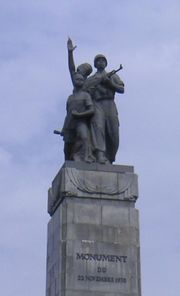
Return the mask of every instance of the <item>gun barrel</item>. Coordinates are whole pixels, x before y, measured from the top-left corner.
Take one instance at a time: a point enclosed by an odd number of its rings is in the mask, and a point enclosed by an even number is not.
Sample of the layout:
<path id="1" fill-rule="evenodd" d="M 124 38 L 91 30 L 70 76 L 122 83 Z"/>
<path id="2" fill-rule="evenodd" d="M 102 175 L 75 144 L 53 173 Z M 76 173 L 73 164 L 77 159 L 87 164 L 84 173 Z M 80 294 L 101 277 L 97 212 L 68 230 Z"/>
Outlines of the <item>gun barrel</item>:
<path id="1" fill-rule="evenodd" d="M 121 71 L 119 70 L 123 69 L 123 67 L 121 63 L 119 67 L 116 71 L 115 69 L 115 72 Z"/>
<path id="2" fill-rule="evenodd" d="M 112 71 L 108 73 L 108 77 L 110 77 L 122 69 L 123 69 L 123 67 L 121 63 L 119 67 L 119 68 L 115 70 L 112 70 Z"/>
<path id="3" fill-rule="evenodd" d="M 58 130 L 54 130 L 53 133 L 59 135 L 61 135 L 61 132 Z"/>

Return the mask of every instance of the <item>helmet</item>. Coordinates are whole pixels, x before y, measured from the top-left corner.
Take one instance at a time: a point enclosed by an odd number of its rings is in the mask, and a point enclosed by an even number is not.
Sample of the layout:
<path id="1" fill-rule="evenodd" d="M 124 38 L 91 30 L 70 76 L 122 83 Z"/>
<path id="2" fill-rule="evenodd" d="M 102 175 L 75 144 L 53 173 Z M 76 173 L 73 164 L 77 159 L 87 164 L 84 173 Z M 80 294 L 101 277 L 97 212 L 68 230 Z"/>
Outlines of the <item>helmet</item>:
<path id="1" fill-rule="evenodd" d="M 106 67 L 107 65 L 107 60 L 105 56 L 101 54 L 99 54 L 95 56 L 94 61 L 94 65 L 96 68 L 96 62 L 99 58 L 103 58 L 106 62 Z"/>

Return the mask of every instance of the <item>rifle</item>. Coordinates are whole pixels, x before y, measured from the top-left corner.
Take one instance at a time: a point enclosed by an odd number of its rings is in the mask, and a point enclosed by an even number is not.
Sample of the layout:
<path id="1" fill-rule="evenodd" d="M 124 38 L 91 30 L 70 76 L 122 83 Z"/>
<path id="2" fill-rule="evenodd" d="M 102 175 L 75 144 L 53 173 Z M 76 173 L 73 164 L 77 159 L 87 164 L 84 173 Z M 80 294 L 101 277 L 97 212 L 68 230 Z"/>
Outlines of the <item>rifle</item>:
<path id="1" fill-rule="evenodd" d="M 102 78 L 94 78 L 94 74 L 92 77 L 87 78 L 87 79 L 84 84 L 83 89 L 84 90 L 86 91 L 93 90 L 95 89 L 97 85 L 98 85 L 102 82 Z M 109 78 L 113 75 L 119 71 L 123 68 L 122 64 L 120 64 L 119 68 L 115 70 L 110 71 L 112 72 L 107 73 L 107 77 Z"/>
<path id="2" fill-rule="evenodd" d="M 107 73 L 108 78 L 109 78 L 116 73 L 122 69 L 123 69 L 123 67 L 121 63 L 119 67 L 119 68 L 115 70 L 110 71 L 112 72 Z"/>
<path id="3" fill-rule="evenodd" d="M 57 135 L 64 136 L 65 132 L 68 130 L 73 128 L 72 125 L 74 123 L 70 122 L 74 119 L 72 113 L 73 112 L 69 113 L 68 113 L 65 118 L 63 126 L 64 127 L 60 130 L 54 130 L 53 133 Z"/>

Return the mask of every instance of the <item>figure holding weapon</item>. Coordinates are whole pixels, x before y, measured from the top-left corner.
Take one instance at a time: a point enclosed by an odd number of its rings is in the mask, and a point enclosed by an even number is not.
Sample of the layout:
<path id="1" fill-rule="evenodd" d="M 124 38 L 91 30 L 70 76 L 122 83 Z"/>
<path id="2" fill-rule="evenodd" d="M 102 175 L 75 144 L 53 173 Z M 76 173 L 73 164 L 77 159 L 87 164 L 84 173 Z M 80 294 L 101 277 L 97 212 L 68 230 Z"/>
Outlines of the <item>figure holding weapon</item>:
<path id="1" fill-rule="evenodd" d="M 89 77 L 89 74 L 93 71 L 91 65 L 87 63 L 82 64 L 76 68 L 74 63 L 73 52 L 76 47 L 69 38 L 67 43 L 68 53 L 68 61 L 69 69 L 74 88 L 73 94 L 69 97 L 68 101 L 69 107 L 68 107 L 63 129 L 60 131 L 55 129 L 54 133 L 63 136 L 65 144 L 64 148 L 65 160 L 70 160 L 91 162 L 95 161 L 101 164 L 113 163 L 119 146 L 119 125 L 118 114 L 115 102 L 114 101 L 115 93 L 124 93 L 124 83 L 116 73 L 122 69 L 122 65 L 120 64 L 119 68 L 110 72 L 106 72 L 107 60 L 105 56 L 99 53 L 94 59 L 94 66 L 97 70 L 95 74 Z M 78 102 L 85 107 L 82 112 L 75 107 Z M 78 143 L 82 144 L 83 150 L 80 148 L 80 154 L 78 154 Z M 79 88 L 77 80 L 83 80 Z"/>

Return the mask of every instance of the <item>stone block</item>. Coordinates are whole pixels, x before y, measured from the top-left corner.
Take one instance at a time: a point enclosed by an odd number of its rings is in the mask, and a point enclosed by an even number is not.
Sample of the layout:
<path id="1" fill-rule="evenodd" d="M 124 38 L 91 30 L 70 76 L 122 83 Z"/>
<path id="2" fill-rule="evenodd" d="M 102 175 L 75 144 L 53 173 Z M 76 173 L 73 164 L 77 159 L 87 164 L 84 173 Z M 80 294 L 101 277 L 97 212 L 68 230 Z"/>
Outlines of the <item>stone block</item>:
<path id="1" fill-rule="evenodd" d="M 63 210 L 66 211 L 66 218 L 65 220 L 65 216 L 64 214 L 64 218 L 62 222 L 63 223 L 65 223 L 70 224 L 74 222 L 74 205 L 75 207 L 74 201 L 73 203 L 70 199 L 67 203 L 66 201 L 66 208 Z"/>
<path id="2" fill-rule="evenodd" d="M 129 173 L 134 173 L 134 168 L 133 166 L 123 165 L 119 165 L 103 164 L 103 165 L 98 163 L 94 163 L 88 164 L 84 162 L 83 162 L 65 161 L 65 162 L 62 167 L 60 171 L 64 168 L 75 168 L 79 170 L 87 171 L 87 170 L 91 171 L 112 172 Z"/>
<path id="3" fill-rule="evenodd" d="M 124 200 L 135 202 L 138 197 L 138 193 L 137 176 L 133 171 L 133 167 L 118 166 L 108 165 L 101 165 L 93 164 L 89 165 L 81 163 L 78 164 L 74 162 L 66 162 L 60 171 L 52 182 L 52 186 L 49 190 L 48 195 L 48 214 L 53 215 L 59 205 L 64 199 L 64 197 L 75 197 L 97 199 Z"/>
<path id="4" fill-rule="evenodd" d="M 67 261 L 66 276 L 66 289 L 75 290 L 108 292 L 121 293 L 119 292 L 126 293 L 130 295 L 131 291 L 138 293 L 138 270 L 137 251 L 136 247 L 130 246 L 123 246 L 118 244 L 112 243 L 84 242 L 75 241 L 71 242 L 67 241 L 67 250 L 66 257 Z"/>
<path id="5" fill-rule="evenodd" d="M 97 225 L 89 224 L 72 224 L 71 226 L 67 225 L 67 239 L 76 240 L 90 240 L 92 241 L 102 239 L 101 231 L 101 227 Z"/>
<path id="6" fill-rule="evenodd" d="M 119 207 L 109 206 L 108 205 L 102 207 L 102 224 L 105 225 L 110 225 L 115 226 L 119 225 L 124 226 L 129 226 L 129 209 L 127 208 L 123 208 Z"/>
<path id="7" fill-rule="evenodd" d="M 140 281 L 139 220 L 138 212 L 135 208 L 135 202 L 138 195 L 137 182 L 137 176 L 134 174 L 133 167 L 116 166 L 108 165 L 89 165 L 81 163 L 77 164 L 70 162 L 66 162 L 62 169 L 53 182 L 49 195 L 49 212 L 52 217 L 48 225 L 47 268 L 46 296 L 141 296 Z"/>
<path id="8" fill-rule="evenodd" d="M 139 229 L 139 211 L 137 209 L 133 209 L 129 208 L 129 215 L 130 225 Z"/>
<path id="9" fill-rule="evenodd" d="M 66 296 L 125 296 L 129 295 L 127 293 L 123 293 L 119 292 L 120 293 L 115 293 L 107 292 L 109 293 L 103 292 L 102 292 L 86 291 L 88 290 L 84 291 L 74 290 L 66 290 Z M 136 293 L 136 294 L 133 293 L 129 296 L 140 296 L 140 295 Z"/>
<path id="10" fill-rule="evenodd" d="M 101 222 L 101 208 L 100 206 L 96 206 L 96 208 L 93 204 L 89 204 L 81 203 L 83 204 L 77 203 L 74 206 L 74 223 L 89 224 L 100 224 Z"/>

